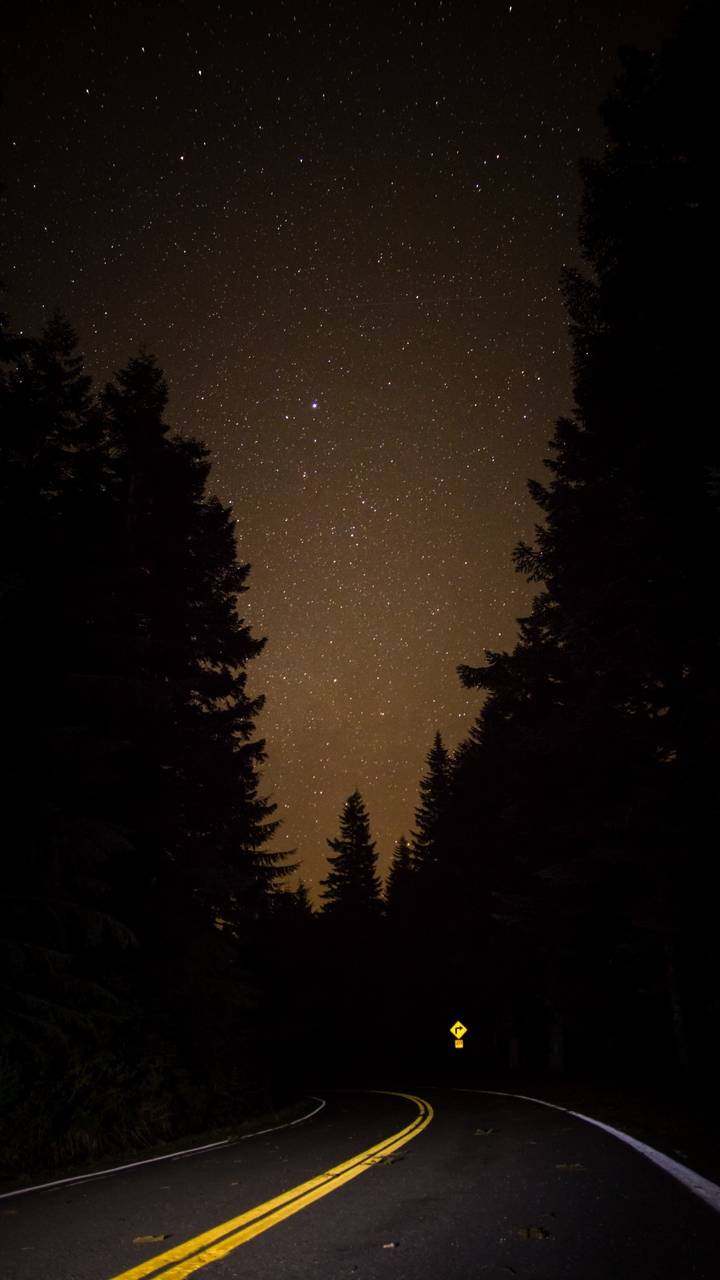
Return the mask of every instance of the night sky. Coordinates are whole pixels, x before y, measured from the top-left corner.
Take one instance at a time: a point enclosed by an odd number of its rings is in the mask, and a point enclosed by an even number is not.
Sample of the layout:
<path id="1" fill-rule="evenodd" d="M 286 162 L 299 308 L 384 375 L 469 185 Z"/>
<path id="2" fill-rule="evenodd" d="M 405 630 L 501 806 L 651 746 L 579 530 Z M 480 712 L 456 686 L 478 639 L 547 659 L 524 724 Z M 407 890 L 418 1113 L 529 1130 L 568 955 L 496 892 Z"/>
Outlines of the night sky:
<path id="1" fill-rule="evenodd" d="M 484 648 L 511 647 L 531 590 L 512 570 L 511 547 L 532 532 L 537 513 L 525 492 L 528 476 L 542 477 L 541 461 L 557 415 L 570 409 L 571 376 L 559 279 L 562 265 L 575 261 L 580 155 L 597 154 L 604 138 L 598 108 L 617 70 L 617 47 L 624 43 L 656 44 L 684 6 L 668 2 L 394 3 L 90 3 L 76 6 L 52 1 L 3 14 L 1 177 L 5 184 L 5 303 L 15 327 L 37 333 L 46 315 L 59 306 L 76 327 L 89 370 L 102 382 L 143 345 L 155 353 L 169 380 L 171 427 L 203 438 L 214 452 L 210 488 L 235 507 L 240 558 L 253 566 L 241 611 L 269 644 L 250 670 L 250 690 L 268 695 L 258 726 L 270 754 L 262 776 L 284 822 L 277 847 L 297 849 L 314 894 L 343 801 L 356 786 L 364 793 L 384 870 L 397 837 L 412 827 L 419 778 L 436 728 L 454 748 L 479 709 L 478 693 L 461 689 L 455 666 L 482 661 Z"/>

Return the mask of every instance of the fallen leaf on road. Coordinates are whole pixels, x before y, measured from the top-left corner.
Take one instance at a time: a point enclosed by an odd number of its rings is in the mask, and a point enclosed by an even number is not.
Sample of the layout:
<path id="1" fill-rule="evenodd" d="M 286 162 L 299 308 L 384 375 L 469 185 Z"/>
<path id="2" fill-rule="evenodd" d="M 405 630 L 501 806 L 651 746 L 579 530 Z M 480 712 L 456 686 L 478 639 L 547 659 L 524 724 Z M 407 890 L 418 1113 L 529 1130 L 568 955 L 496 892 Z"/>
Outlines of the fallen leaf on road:
<path id="1" fill-rule="evenodd" d="M 555 1166 L 558 1169 L 568 1171 L 586 1171 L 588 1168 L 581 1163 L 578 1162 L 574 1163 L 560 1163 Z"/>
<path id="2" fill-rule="evenodd" d="M 485 1128 L 481 1127 L 475 1130 L 475 1136 L 486 1136 L 495 1133 L 496 1131 L 493 1127 L 489 1127 Z"/>
<path id="3" fill-rule="evenodd" d="M 390 1249 L 399 1247 L 399 1242 L 390 1242 L 382 1245 L 383 1249 Z"/>
<path id="4" fill-rule="evenodd" d="M 138 1236 L 132 1239 L 134 1244 L 141 1244 L 161 1242 L 169 1238 L 169 1233 L 163 1233 L 161 1234 L 151 1234 Z"/>
<path id="5" fill-rule="evenodd" d="M 525 1239 L 545 1239 L 550 1237 L 550 1232 L 541 1226 L 531 1226 L 518 1228 L 518 1235 Z"/>

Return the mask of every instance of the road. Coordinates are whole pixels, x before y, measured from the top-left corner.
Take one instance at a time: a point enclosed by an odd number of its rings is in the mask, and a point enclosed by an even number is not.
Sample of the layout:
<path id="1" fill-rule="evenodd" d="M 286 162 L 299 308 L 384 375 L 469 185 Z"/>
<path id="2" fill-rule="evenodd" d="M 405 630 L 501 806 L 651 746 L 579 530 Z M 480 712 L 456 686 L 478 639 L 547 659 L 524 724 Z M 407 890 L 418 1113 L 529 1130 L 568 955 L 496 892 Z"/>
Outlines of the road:
<path id="1" fill-rule="evenodd" d="M 0 1201 L 0 1276 L 5 1280 L 182 1280 L 190 1274 L 204 1280 L 509 1280 L 716 1280 L 720 1272 L 720 1214 L 665 1172 L 608 1133 L 562 1112 L 519 1099 L 446 1089 L 417 1088 L 402 1094 L 353 1092 L 326 1094 L 327 1105 L 309 1121 L 211 1151 Z M 134 1243 L 141 1236 L 162 1237 L 146 1243 Z"/>

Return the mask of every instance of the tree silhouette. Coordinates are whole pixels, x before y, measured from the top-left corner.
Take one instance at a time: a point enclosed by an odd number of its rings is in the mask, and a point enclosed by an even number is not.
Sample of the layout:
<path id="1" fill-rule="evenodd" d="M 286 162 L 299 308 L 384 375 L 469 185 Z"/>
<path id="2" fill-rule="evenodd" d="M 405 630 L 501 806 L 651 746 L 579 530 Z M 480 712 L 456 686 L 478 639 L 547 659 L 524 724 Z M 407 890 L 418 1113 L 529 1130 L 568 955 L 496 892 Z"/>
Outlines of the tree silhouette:
<path id="1" fill-rule="evenodd" d="M 8 1065 L 7 1124 L 0 1145 L 15 1160 L 31 1142 L 58 1150 L 117 1141 L 131 1109 L 139 1131 L 161 1136 L 162 1125 L 201 1127 L 217 1118 L 224 1097 L 241 1096 L 248 1080 L 266 1074 L 257 1052 L 256 1014 L 264 1000 L 262 921 L 269 915 L 274 886 L 292 869 L 265 847 L 277 825 L 258 786 L 265 745 L 255 739 L 254 720 L 263 702 L 246 694 L 246 667 L 262 647 L 236 612 L 249 569 L 237 561 L 231 511 L 206 494 L 209 454 L 199 442 L 171 436 L 164 418 L 166 383 L 151 356 L 136 356 L 96 403 L 69 325 L 55 316 L 40 340 L 4 345 L 0 388 L 2 469 L 0 519 L 5 539 L 4 628 L 13 674 L 4 694 L 5 725 L 14 750 L 8 776 L 14 800 L 4 827 L 12 854 L 5 873 L 2 1052 Z M 24 1098 L 47 1100 L 31 1124 Z M 202 1046 L 212 1034 L 216 1052 L 210 1072 Z M 81 1115 L 82 1135 L 73 1134 L 74 1114 Z"/>
<path id="2" fill-rule="evenodd" d="M 662 1025 L 672 1008 L 677 1057 L 685 1059 L 682 968 L 697 992 L 708 987 L 701 974 L 711 960 L 711 919 L 702 904 L 716 897 L 717 871 L 701 858 L 701 828 L 711 820 L 711 746 L 718 709 L 717 612 L 697 606 L 706 597 L 719 530 L 712 485 L 719 452 L 712 421 L 707 335 L 697 303 L 697 284 L 712 250 L 708 202 L 710 90 L 707 13 L 692 14 L 656 57 L 625 51 L 622 75 L 604 110 L 609 139 L 603 159 L 583 165 L 584 196 L 579 238 L 588 273 L 569 272 L 564 283 L 574 351 L 574 417 L 558 421 L 547 465 L 552 481 L 529 486 L 544 515 L 533 546 L 521 543 L 515 554 L 517 569 L 542 587 L 512 654 L 487 653 L 484 668 L 459 668 L 462 680 L 488 693 L 465 769 L 458 766 L 455 805 L 466 846 L 493 850 L 485 878 L 490 911 L 494 894 L 523 906 L 513 914 L 546 978 L 536 999 L 579 1020 L 582 993 L 594 992 L 617 1051 L 627 1052 L 640 989 L 651 991 L 646 1022 L 635 1017 L 634 1051 L 667 1051 Z M 695 1035 L 702 1041 L 707 1014 L 695 1020 Z M 677 848 L 690 850 L 680 869 Z"/>
<path id="3" fill-rule="evenodd" d="M 325 913 L 358 921 L 377 916 L 381 908 L 380 879 L 376 872 L 377 856 L 374 843 L 370 837 L 369 818 L 360 792 L 356 789 L 347 799 L 340 817 L 340 836 L 326 841 L 335 854 L 327 856 L 331 868 L 321 883 L 325 887 L 322 895 Z"/>
<path id="4" fill-rule="evenodd" d="M 248 697 L 246 666 L 262 649 L 266 641 L 255 639 L 237 612 L 236 601 L 245 590 L 249 566 L 237 563 L 232 510 L 204 493 L 209 469 L 207 449 L 197 441 L 169 435 L 164 413 L 168 390 L 153 357 L 142 354 L 132 360 L 103 395 L 109 444 L 118 480 L 121 590 L 113 622 L 122 682 L 119 713 L 127 746 L 125 760 L 145 845 L 162 858 L 157 873 L 163 883 L 182 871 L 193 900 L 204 903 L 208 917 L 236 928 L 262 911 L 271 886 L 293 869 L 282 865 L 282 856 L 263 849 L 279 824 L 271 819 L 275 806 L 258 796 L 258 768 L 264 758 L 264 742 L 253 740 L 255 718 L 265 699 Z"/>
<path id="5" fill-rule="evenodd" d="M 369 1071 L 382 1035 L 385 987 L 385 953 L 380 879 L 376 871 L 377 855 L 370 833 L 369 817 L 360 792 L 356 789 L 345 802 L 340 817 L 340 835 L 326 842 L 333 852 L 328 855 L 329 871 L 321 881 L 323 905 L 318 924 L 325 956 L 333 958 L 324 976 L 323 1001 L 333 1026 L 332 1043 L 325 1049 L 324 1060 L 332 1071 Z"/>
<path id="6" fill-rule="evenodd" d="M 286 889 L 276 892 L 272 899 L 272 909 L 275 919 L 280 922 L 282 929 L 289 928 L 295 932 L 302 931 L 315 916 L 307 887 L 304 880 L 300 877 L 297 887 L 293 890 Z"/>
<path id="7" fill-rule="evenodd" d="M 388 917 L 391 923 L 407 915 L 412 899 L 414 871 L 412 850 L 406 837 L 402 834 L 397 842 L 388 874 L 385 892 L 385 901 Z"/>
<path id="8" fill-rule="evenodd" d="M 412 835 L 412 848 L 414 864 L 419 871 L 437 861 L 441 853 L 442 829 L 448 802 L 451 776 L 451 760 L 438 731 L 427 759 L 427 771 L 420 781 L 420 804 L 415 813 L 416 829 Z"/>
<path id="9" fill-rule="evenodd" d="M 314 914 L 307 886 L 301 876 L 294 894 L 294 898 L 297 912 L 303 918 L 310 918 Z"/>
<path id="10" fill-rule="evenodd" d="M 100 818 L 92 805 L 92 779 L 108 740 L 89 731 L 82 688 L 87 676 L 91 633 L 89 601 L 97 581 L 97 551 L 102 539 L 105 463 L 100 451 L 100 428 L 73 330 L 56 315 L 37 339 L 6 345 L 0 383 L 1 455 L 0 522 L 4 544 L 3 631 L 9 673 L 3 693 L 4 727 L 12 749 L 5 772 L 9 798 L 4 821 L 5 858 L 2 901 L 2 1021 L 0 1043 L 8 1074 L 3 1111 L 8 1127 L 0 1141 L 10 1161 L 25 1149 L 30 1133 L 42 1147 L 62 1099 L 89 1062 L 107 1060 L 109 1042 L 126 1032 L 134 1003 L 119 977 L 136 940 L 118 905 L 118 864 L 129 848 L 121 823 L 106 813 Z"/>

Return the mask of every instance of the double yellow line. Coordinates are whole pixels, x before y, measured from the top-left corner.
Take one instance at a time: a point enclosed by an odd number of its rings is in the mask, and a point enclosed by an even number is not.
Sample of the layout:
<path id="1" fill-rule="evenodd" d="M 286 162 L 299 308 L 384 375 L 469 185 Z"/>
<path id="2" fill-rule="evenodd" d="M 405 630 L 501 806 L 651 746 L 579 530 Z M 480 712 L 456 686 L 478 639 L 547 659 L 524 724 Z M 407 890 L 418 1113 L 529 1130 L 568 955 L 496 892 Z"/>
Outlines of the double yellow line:
<path id="1" fill-rule="evenodd" d="M 428 1125 L 433 1117 L 433 1110 L 429 1103 L 413 1095 L 392 1092 L 391 1096 L 407 1098 L 418 1106 L 419 1114 L 408 1126 L 339 1165 L 175 1247 L 115 1276 L 111 1280 L 136 1280 L 157 1273 L 153 1280 L 181 1280 L 206 1265 L 222 1258 L 251 1239 L 356 1177 L 413 1139 Z"/>

